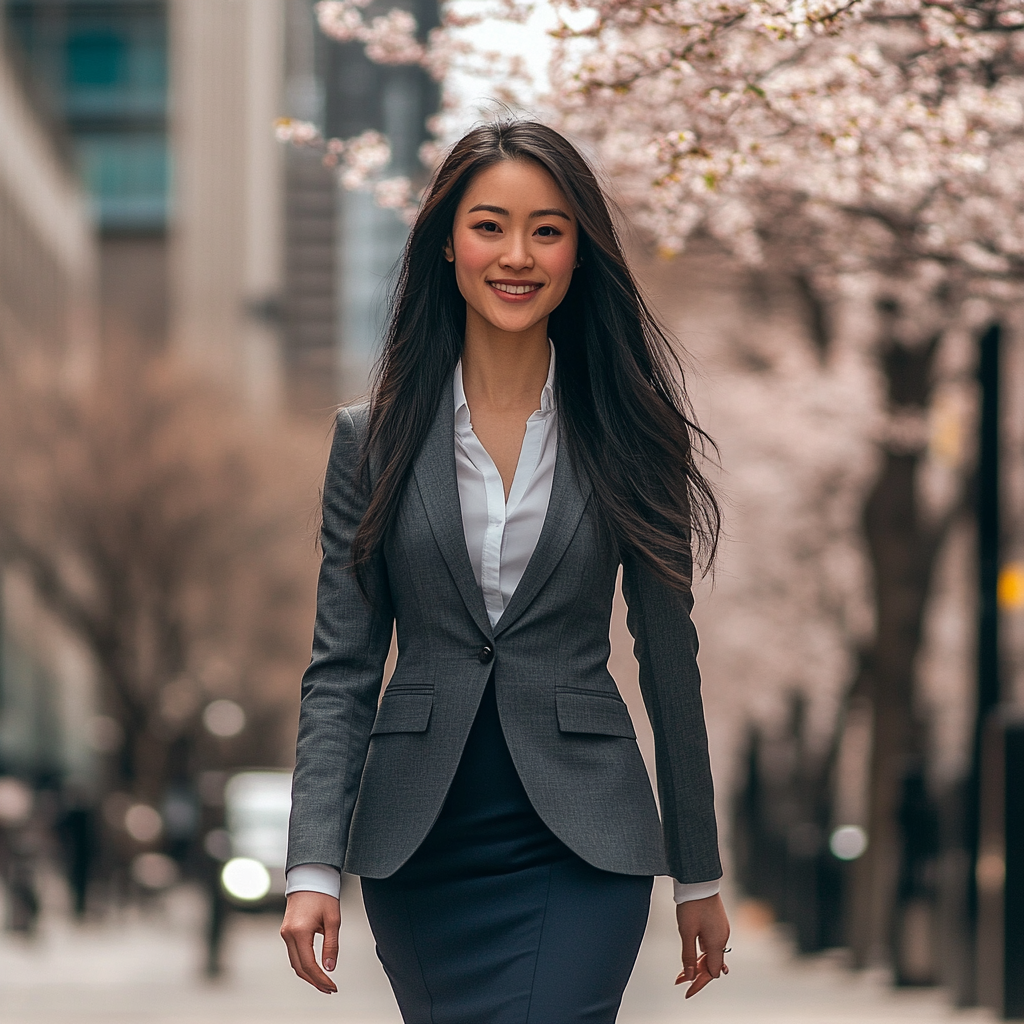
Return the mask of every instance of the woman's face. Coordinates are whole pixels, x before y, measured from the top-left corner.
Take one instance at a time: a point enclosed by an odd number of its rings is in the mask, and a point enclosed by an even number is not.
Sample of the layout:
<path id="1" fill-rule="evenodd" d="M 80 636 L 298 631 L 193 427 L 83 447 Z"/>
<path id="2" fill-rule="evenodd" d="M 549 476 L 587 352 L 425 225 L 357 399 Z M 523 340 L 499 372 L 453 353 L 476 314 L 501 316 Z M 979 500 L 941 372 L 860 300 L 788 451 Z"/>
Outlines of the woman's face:
<path id="1" fill-rule="evenodd" d="M 450 242 L 444 256 L 454 262 L 458 286 L 469 307 L 469 316 L 477 315 L 502 332 L 524 332 L 547 318 L 566 295 L 577 258 L 577 225 L 566 198 L 547 171 L 530 160 L 509 160 L 491 166 L 473 177 L 457 209 Z"/>

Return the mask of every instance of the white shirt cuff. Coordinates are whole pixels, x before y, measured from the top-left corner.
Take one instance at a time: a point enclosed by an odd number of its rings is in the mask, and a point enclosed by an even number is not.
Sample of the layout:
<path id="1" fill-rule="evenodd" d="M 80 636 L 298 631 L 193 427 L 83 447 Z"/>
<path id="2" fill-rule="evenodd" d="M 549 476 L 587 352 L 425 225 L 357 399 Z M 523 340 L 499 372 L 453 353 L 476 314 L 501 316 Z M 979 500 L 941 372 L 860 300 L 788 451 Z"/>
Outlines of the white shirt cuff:
<path id="1" fill-rule="evenodd" d="M 300 891 L 312 891 L 339 898 L 341 886 L 341 874 L 336 868 L 323 864 L 314 863 L 298 865 L 287 871 L 285 895 Z"/>
<path id="2" fill-rule="evenodd" d="M 341 885 L 341 874 L 336 868 L 322 864 L 302 864 L 294 867 L 287 872 L 286 895 L 299 891 L 313 891 L 339 898 Z M 695 883 L 681 883 L 673 879 L 674 900 L 677 904 L 710 897 L 719 893 L 721 878 L 711 881 Z"/>
<path id="3" fill-rule="evenodd" d="M 707 898 L 720 893 L 721 878 L 712 881 L 693 883 L 682 883 L 673 879 L 674 899 L 676 904 Z"/>

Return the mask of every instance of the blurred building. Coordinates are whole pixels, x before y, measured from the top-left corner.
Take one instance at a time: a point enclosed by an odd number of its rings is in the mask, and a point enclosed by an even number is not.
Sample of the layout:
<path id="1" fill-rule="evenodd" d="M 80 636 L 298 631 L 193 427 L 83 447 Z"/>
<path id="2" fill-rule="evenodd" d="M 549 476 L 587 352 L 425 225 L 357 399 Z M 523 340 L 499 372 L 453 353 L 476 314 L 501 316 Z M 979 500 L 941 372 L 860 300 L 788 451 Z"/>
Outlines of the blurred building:
<path id="1" fill-rule="evenodd" d="M 340 401 L 338 345 L 339 300 L 336 228 L 339 199 L 335 176 L 316 151 L 290 148 L 284 151 L 285 194 L 282 317 L 283 358 L 291 405 L 302 410 L 321 411 Z M 325 86 L 322 71 L 329 42 L 316 28 L 312 0 L 286 0 L 286 28 L 284 115 L 323 125 Z"/>
<path id="2" fill-rule="evenodd" d="M 169 341 L 217 374 L 238 383 L 260 408 L 273 404 L 279 385 L 275 307 L 279 290 L 281 190 L 271 124 L 279 109 L 283 19 L 281 0 L 205 0 L 8 0 L 9 25 L 54 116 L 65 128 L 76 167 L 91 198 L 93 215 L 101 234 L 103 308 L 107 331 L 124 331 L 157 348 Z"/>
<path id="3" fill-rule="evenodd" d="M 391 173 L 408 175 L 414 181 L 424 173 L 418 157 L 419 147 L 427 137 L 426 121 L 439 107 L 438 87 L 421 68 L 392 67 L 371 63 L 357 44 L 329 45 L 323 70 L 325 85 L 325 133 L 345 139 L 371 128 L 381 131 L 391 140 L 393 149 Z M 339 197 L 337 234 L 340 307 L 339 346 L 343 384 L 348 393 L 358 393 L 374 360 L 386 312 L 387 278 L 400 256 L 408 231 L 392 211 L 379 209 L 367 193 L 342 193 Z M 412 0 L 408 5 L 423 32 L 438 24 L 438 0 Z M 380 13 L 395 4 L 379 0 Z"/>
<path id="4" fill-rule="evenodd" d="M 98 256 L 87 206 L 73 174 L 63 161 L 60 148 L 29 101 L 0 38 L 0 228 L 0 370 L 9 384 L 17 367 L 30 370 L 36 357 L 46 357 L 46 371 L 62 373 L 69 386 L 89 376 L 96 335 Z M 27 580 L 0 562 L 0 775 L 13 773 L 39 783 L 88 773 L 89 755 L 82 730 L 72 725 L 85 719 L 90 707 L 92 681 L 89 667 L 67 635 L 43 609 Z M 0 446 L 10 441 L 0 436 Z"/>
<path id="5" fill-rule="evenodd" d="M 94 338 L 94 291 L 96 280 L 96 253 L 91 226 L 77 185 L 44 121 L 31 106 L 7 55 L 6 44 L 0 51 L 0 214 L 0 327 L 7 345 L 41 345 L 81 362 Z"/>
<path id="6" fill-rule="evenodd" d="M 284 42 L 283 0 L 248 0 L 243 4 L 220 0 L 171 0 L 169 8 L 173 109 L 171 135 L 175 174 L 170 259 L 172 342 L 217 373 L 240 382 L 259 409 L 277 404 L 283 387 L 279 347 L 283 203 L 281 165 L 283 157 L 273 135 L 273 120 L 281 111 Z"/>
<path id="7" fill-rule="evenodd" d="M 160 346 L 167 331 L 167 234 L 170 186 L 170 156 L 167 127 L 168 89 L 166 5 L 158 0 L 83 3 L 72 0 L 8 0 L 9 31 L 32 75 L 33 85 L 50 117 L 66 135 L 70 157 L 87 191 L 94 220 L 101 233 L 101 278 L 103 307 L 107 330 L 128 331 L 149 345 Z"/>
<path id="8" fill-rule="evenodd" d="M 86 187 L 101 240 L 102 300 L 107 332 L 127 332 L 156 349 L 169 342 L 215 374 L 237 384 L 259 410 L 286 402 L 297 409 L 319 410 L 363 389 L 382 318 L 383 281 L 400 253 L 407 231 L 393 213 L 377 209 L 367 195 L 342 195 L 315 152 L 284 151 L 273 139 L 272 122 L 281 113 L 316 121 L 329 134 L 350 136 L 372 127 L 387 133 L 394 145 L 393 172 L 416 174 L 426 118 L 437 108 L 437 86 L 419 69 L 374 65 L 357 45 L 332 44 L 317 30 L 312 0 L 6 0 L 8 23 L 47 110 L 67 136 L 70 157 Z M 437 0 L 414 0 L 415 13 L 424 31 L 437 22 Z"/>
<path id="9" fill-rule="evenodd" d="M 400 256 L 408 231 L 392 211 L 379 209 L 368 194 L 341 191 L 315 152 L 294 149 L 287 151 L 283 339 L 287 374 L 297 403 L 312 410 L 363 392 L 383 328 L 389 275 Z M 340 44 L 326 38 L 316 29 L 312 0 L 288 0 L 285 102 L 287 115 L 316 123 L 328 137 L 350 138 L 371 128 L 383 132 L 391 141 L 394 156 L 388 173 L 424 177 L 417 151 L 428 136 L 426 122 L 439 106 L 439 87 L 420 68 L 387 66 L 371 63 L 358 43 Z M 438 23 L 437 0 L 415 0 L 399 4 L 378 0 L 366 12 L 371 17 L 397 5 L 412 10 L 423 33 Z"/>

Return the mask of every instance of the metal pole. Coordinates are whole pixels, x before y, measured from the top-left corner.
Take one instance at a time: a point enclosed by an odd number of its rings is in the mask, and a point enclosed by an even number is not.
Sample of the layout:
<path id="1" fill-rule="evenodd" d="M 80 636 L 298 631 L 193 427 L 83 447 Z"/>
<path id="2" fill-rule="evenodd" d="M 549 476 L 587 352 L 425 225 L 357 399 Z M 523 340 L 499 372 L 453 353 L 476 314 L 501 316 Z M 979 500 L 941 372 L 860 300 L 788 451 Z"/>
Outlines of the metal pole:
<path id="1" fill-rule="evenodd" d="M 978 376 L 981 392 L 976 500 L 979 605 L 977 664 L 977 700 L 971 777 L 968 784 L 965 814 L 965 835 L 969 870 L 966 895 L 967 931 L 972 947 L 967 970 L 971 973 L 968 1004 L 977 1003 L 977 967 L 973 953 L 977 947 L 978 903 L 977 867 L 979 846 L 981 795 L 985 780 L 983 776 L 983 741 L 986 724 L 1000 699 L 998 606 L 997 602 L 1000 538 L 999 477 L 999 403 L 1001 326 L 993 323 L 980 338 Z"/>

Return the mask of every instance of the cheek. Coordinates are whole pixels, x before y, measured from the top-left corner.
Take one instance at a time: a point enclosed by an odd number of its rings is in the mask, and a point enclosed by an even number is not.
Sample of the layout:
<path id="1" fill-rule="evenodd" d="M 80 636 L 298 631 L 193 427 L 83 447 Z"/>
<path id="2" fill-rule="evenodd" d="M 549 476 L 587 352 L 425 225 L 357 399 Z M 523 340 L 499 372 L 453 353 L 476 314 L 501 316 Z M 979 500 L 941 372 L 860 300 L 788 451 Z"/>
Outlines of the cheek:
<path id="1" fill-rule="evenodd" d="M 571 245 L 560 246 L 546 250 L 543 259 L 543 268 L 549 277 L 560 286 L 567 288 L 575 266 L 575 246 Z"/>
<path id="2" fill-rule="evenodd" d="M 487 245 L 487 240 L 479 237 L 474 232 L 456 235 L 454 246 L 456 254 L 456 268 L 460 275 L 464 274 L 467 278 L 480 273 L 487 269 L 493 259 L 492 246 Z"/>

